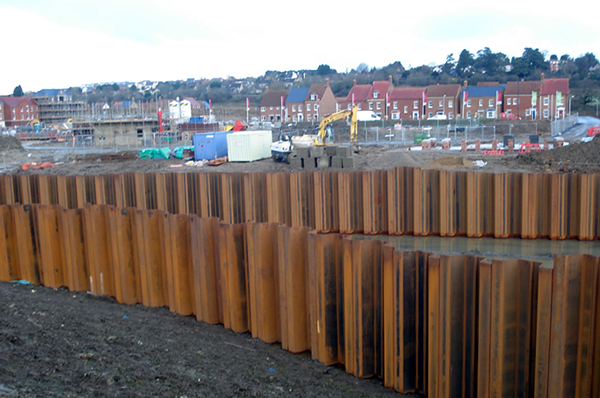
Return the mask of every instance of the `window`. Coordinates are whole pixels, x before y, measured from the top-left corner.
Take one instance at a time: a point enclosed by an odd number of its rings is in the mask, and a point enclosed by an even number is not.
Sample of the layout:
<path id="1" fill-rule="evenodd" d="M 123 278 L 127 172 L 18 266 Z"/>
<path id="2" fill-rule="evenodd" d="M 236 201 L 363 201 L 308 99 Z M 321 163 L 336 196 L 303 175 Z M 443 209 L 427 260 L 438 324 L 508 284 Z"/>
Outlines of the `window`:
<path id="1" fill-rule="evenodd" d="M 483 106 L 483 101 L 481 98 L 479 101 L 479 105 L 480 107 Z"/>
<path id="2" fill-rule="evenodd" d="M 512 105 L 512 101 L 511 98 L 507 98 L 507 105 Z"/>
<path id="3" fill-rule="evenodd" d="M 434 102 L 430 101 L 428 103 L 428 108 L 432 108 L 433 107 L 433 103 Z"/>
<path id="4" fill-rule="evenodd" d="M 307 114 L 307 121 L 311 121 L 311 117 L 312 115 L 311 114 Z"/>
<path id="5" fill-rule="evenodd" d="M 494 103 L 493 99 L 489 99 L 489 105 L 487 106 L 492 107 L 493 107 L 493 101 Z"/>
<path id="6" fill-rule="evenodd" d="M 451 119 L 455 118 L 454 117 L 453 112 L 449 112 L 448 118 Z"/>
<path id="7" fill-rule="evenodd" d="M 543 104 L 547 106 L 548 104 L 549 106 L 549 101 L 548 97 L 544 97 Z"/>
<path id="8" fill-rule="evenodd" d="M 467 112 L 467 119 L 470 119 L 471 117 L 471 112 L 469 112 L 471 111 Z"/>
<path id="9" fill-rule="evenodd" d="M 487 118 L 491 119 L 494 118 L 495 114 L 494 116 L 495 112 L 493 111 L 487 111 Z"/>
<path id="10" fill-rule="evenodd" d="M 439 102 L 439 106 L 442 107 L 444 106 L 443 100 L 440 100 Z"/>
<path id="11" fill-rule="evenodd" d="M 298 111 L 301 112 L 302 110 L 302 105 L 298 105 Z"/>
<path id="12" fill-rule="evenodd" d="M 292 112 L 296 112 L 296 106 L 294 105 L 292 105 Z"/>
<path id="13" fill-rule="evenodd" d="M 467 107 L 471 107 L 471 100 L 468 100 L 467 103 Z"/>
<path id="14" fill-rule="evenodd" d="M 311 94 L 311 101 L 315 101 L 316 99 L 316 94 L 312 93 Z"/>
<path id="15" fill-rule="evenodd" d="M 448 107 L 451 108 L 453 107 L 453 100 L 449 100 L 448 103 Z"/>
<path id="16" fill-rule="evenodd" d="M 397 102 L 393 102 L 393 109 L 398 109 L 398 105 Z"/>
<path id="17" fill-rule="evenodd" d="M 360 104 L 357 104 L 357 109 L 360 110 L 362 109 L 362 104 L 358 103 Z"/>
<path id="18" fill-rule="evenodd" d="M 378 98 L 379 93 L 376 91 L 374 91 L 373 94 L 373 98 L 376 99 Z"/>
<path id="19" fill-rule="evenodd" d="M 137 129 L 137 137 L 139 138 L 143 138 L 143 129 Z"/>
<path id="20" fill-rule="evenodd" d="M 306 106 L 306 110 L 309 111 L 311 111 L 311 104 L 307 104 Z"/>
<path id="21" fill-rule="evenodd" d="M 430 111 L 428 114 L 428 118 L 431 118 L 433 115 Z"/>
<path id="22" fill-rule="evenodd" d="M 280 107 L 278 106 L 277 105 L 276 110 L 280 110 Z"/>
<path id="23" fill-rule="evenodd" d="M 398 112 L 394 112 L 393 114 L 392 112 L 392 116 L 391 114 L 393 120 L 398 120 L 400 118 L 400 114 Z"/>
<path id="24" fill-rule="evenodd" d="M 549 112 L 546 108 L 543 112 L 543 117 L 545 118 L 549 118 Z"/>
<path id="25" fill-rule="evenodd" d="M 295 113 L 292 117 L 292 121 L 295 122 L 297 121 Z"/>
<path id="26" fill-rule="evenodd" d="M 314 104 L 314 110 L 316 111 L 319 107 L 319 105 L 318 104 Z"/>
<path id="27" fill-rule="evenodd" d="M 373 104 L 371 101 L 369 104 L 369 109 L 372 110 L 373 110 Z"/>
<path id="28" fill-rule="evenodd" d="M 378 102 L 376 107 L 379 111 L 381 108 L 381 104 L 382 103 Z"/>
<path id="29" fill-rule="evenodd" d="M 418 101 L 414 101 L 413 104 L 413 109 L 418 109 Z"/>
<path id="30" fill-rule="evenodd" d="M 404 112 L 405 114 L 408 113 L 408 106 L 404 106 Z"/>
<path id="31" fill-rule="evenodd" d="M 531 116 L 529 115 L 531 114 L 530 109 L 526 109 L 525 115 L 527 116 Z"/>

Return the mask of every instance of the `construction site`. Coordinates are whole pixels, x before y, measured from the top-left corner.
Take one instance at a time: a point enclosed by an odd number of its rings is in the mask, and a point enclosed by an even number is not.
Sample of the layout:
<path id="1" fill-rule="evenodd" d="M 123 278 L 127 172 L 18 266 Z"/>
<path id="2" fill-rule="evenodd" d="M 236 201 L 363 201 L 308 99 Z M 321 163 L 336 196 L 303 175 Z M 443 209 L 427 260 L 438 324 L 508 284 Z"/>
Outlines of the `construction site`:
<path id="1" fill-rule="evenodd" d="M 342 122 L 332 134 L 346 156 L 336 163 L 341 149 L 328 155 L 325 148 L 290 151 L 281 162 L 267 156 L 236 161 L 231 151 L 226 159 L 211 165 L 194 158 L 140 156 L 164 135 L 154 127 L 128 127 L 132 142 L 122 141 L 114 128 L 128 122 L 116 122 L 95 136 L 93 147 L 66 142 L 31 142 L 12 137 L 0 137 L 3 165 L 0 187 L 0 396 L 266 396 L 331 397 L 452 396 L 596 397 L 600 395 L 600 140 L 587 134 L 600 120 L 581 117 L 556 133 L 553 127 L 517 122 L 492 127 L 428 124 L 409 127 L 359 122 L 355 133 Z M 199 152 L 192 133 L 163 144 L 171 150 L 190 147 Z M 270 129 L 269 143 L 282 139 L 287 126 Z"/>

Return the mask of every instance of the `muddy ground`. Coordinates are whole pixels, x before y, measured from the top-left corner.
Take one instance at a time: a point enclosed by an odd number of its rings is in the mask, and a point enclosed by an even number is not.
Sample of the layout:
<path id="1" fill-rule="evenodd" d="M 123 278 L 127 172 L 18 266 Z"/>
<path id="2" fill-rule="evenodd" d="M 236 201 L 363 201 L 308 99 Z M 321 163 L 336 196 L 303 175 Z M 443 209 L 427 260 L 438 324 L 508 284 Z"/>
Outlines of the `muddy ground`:
<path id="1" fill-rule="evenodd" d="M 400 395 L 382 386 L 381 380 L 360 380 L 348 375 L 339 367 L 327 367 L 311 360 L 309 353 L 294 355 L 282 350 L 279 345 L 266 344 L 246 334 L 236 334 L 219 326 L 212 326 L 196 322 L 193 317 L 185 317 L 172 314 L 165 308 L 147 308 L 140 305 L 128 306 L 118 304 L 112 299 L 96 297 L 86 293 L 10 283 L 0 283 L 0 397 L 97 397 L 111 396 L 134 397 L 265 397 L 274 396 L 309 397 L 390 397 Z M 404 166 L 489 172 L 521 171 L 526 172 L 600 172 L 600 138 L 588 143 L 581 143 L 538 153 L 486 156 L 477 153 L 433 150 L 422 152 L 394 146 L 364 146 L 356 156 L 356 170 L 373 170 Z M 63 162 L 49 168 L 24 171 L 18 167 L 22 162 L 42 160 L 40 154 L 26 151 L 3 137 L 0 141 L 0 150 L 8 163 L 6 171 L 16 173 L 38 173 L 62 175 L 79 175 L 133 172 L 295 172 L 289 165 L 266 160 L 248 163 L 226 163 L 220 166 L 195 168 L 184 166 L 182 160 L 157 160 L 115 159 L 108 161 L 97 155 L 89 155 Z M 484 167 L 476 166 L 478 159 L 486 163 Z"/>

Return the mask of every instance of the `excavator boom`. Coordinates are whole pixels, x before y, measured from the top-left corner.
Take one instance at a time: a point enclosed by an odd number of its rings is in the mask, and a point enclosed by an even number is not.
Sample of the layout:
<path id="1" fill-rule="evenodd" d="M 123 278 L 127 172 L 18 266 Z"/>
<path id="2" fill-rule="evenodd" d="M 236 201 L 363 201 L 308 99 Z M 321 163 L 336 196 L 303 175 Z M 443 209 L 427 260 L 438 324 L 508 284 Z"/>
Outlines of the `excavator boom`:
<path id="1" fill-rule="evenodd" d="M 357 144 L 357 108 L 355 104 L 351 109 L 345 110 L 340 111 L 329 115 L 322 119 L 319 125 L 318 134 L 319 144 L 325 144 L 327 139 L 327 128 L 332 122 L 340 120 L 349 117 L 350 119 L 350 142 L 353 144 Z"/>

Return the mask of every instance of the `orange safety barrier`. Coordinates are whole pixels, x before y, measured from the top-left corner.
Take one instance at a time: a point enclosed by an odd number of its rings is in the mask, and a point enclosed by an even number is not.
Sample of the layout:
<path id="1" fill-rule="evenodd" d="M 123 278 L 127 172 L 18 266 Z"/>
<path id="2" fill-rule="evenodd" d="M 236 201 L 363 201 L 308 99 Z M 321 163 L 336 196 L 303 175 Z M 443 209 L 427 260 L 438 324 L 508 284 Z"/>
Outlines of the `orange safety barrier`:
<path id="1" fill-rule="evenodd" d="M 523 153 L 529 153 L 533 151 L 539 151 L 543 150 L 539 143 L 524 143 L 526 144 L 521 144 L 520 149 L 519 147 L 518 153 L 522 154 Z"/>
<path id="2" fill-rule="evenodd" d="M 504 155 L 504 150 L 484 150 L 480 153 L 483 155 Z"/>

